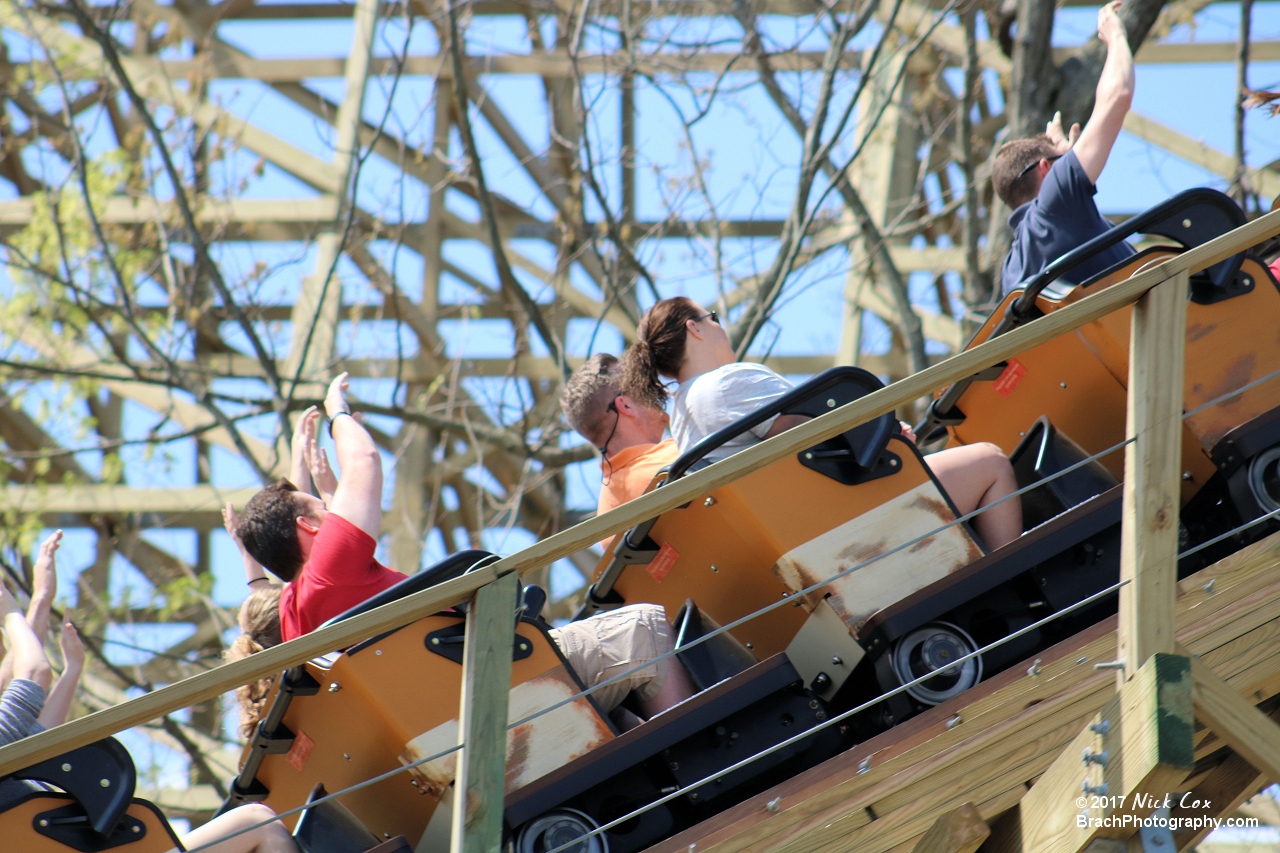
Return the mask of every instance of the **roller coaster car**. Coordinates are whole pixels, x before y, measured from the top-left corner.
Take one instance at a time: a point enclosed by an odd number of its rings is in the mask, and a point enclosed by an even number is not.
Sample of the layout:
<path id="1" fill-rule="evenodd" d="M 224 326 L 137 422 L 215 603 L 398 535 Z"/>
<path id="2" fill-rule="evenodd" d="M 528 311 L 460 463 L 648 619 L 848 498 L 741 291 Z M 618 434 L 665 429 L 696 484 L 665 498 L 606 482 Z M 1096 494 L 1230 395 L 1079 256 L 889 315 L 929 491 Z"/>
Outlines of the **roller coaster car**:
<path id="1" fill-rule="evenodd" d="M 512 850 L 537 853 L 708 776 L 719 774 L 715 782 L 605 832 L 599 842 L 583 842 L 581 851 L 636 851 L 766 786 L 780 774 L 789 775 L 839 752 L 844 739 L 833 729 L 781 746 L 800 730 L 826 718 L 826 708 L 782 653 L 760 662 L 728 637 L 717 637 L 690 650 L 686 665 L 702 693 L 623 734 L 597 707 L 559 651 L 538 613 L 545 596 L 535 587 L 525 587 L 522 614 L 513 623 L 513 665 L 509 712 L 506 818 Z M 465 612 L 434 615 L 283 674 L 223 810 L 248 802 L 264 802 L 279 813 L 303 805 L 317 786 L 336 792 L 410 765 L 408 769 L 342 796 L 341 803 L 377 837 L 401 835 L 416 841 L 418 850 L 447 850 L 455 765 Z M 335 622 L 447 579 L 495 558 L 490 553 L 471 551 L 457 554 L 338 617 Z M 681 643 L 686 645 L 715 626 L 690 602 L 675 619 Z M 728 769 L 744 757 L 770 747 L 779 747 L 766 759 L 736 772 Z"/>
<path id="2" fill-rule="evenodd" d="M 136 769 L 128 752 L 115 738 L 108 738 L 0 778 L 0 835 L 5 849 L 25 853 L 93 853 L 116 849 L 126 853 L 162 853 L 185 850 L 163 814 L 150 802 L 135 797 Z M 405 838 L 377 839 L 338 802 L 320 802 L 304 811 L 294 837 L 302 853 L 411 853 Z M 312 798 L 324 793 L 318 788 Z"/>

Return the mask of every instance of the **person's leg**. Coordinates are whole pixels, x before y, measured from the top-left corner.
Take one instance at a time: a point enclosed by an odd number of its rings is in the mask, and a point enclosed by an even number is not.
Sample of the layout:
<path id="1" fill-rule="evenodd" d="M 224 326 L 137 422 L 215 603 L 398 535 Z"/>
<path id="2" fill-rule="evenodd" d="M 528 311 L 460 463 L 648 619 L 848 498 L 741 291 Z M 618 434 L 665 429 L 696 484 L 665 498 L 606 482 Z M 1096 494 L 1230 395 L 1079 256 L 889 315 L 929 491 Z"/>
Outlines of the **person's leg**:
<path id="1" fill-rule="evenodd" d="M 999 447 L 989 443 L 979 443 L 948 449 L 925 456 L 927 463 L 962 515 L 986 506 L 1016 490 L 1016 483 L 1011 463 Z M 974 526 L 989 550 L 994 550 L 1018 538 L 1022 532 L 1021 501 L 1012 498 L 981 513 L 973 519 Z"/>
<path id="2" fill-rule="evenodd" d="M 592 693 L 597 702 L 608 713 L 633 691 L 645 716 L 650 717 L 693 695 L 696 691 L 682 664 L 674 657 L 659 660 L 653 666 L 630 672 L 674 647 L 674 634 L 661 605 L 639 604 L 608 611 L 552 631 L 552 636 L 583 683 L 591 687 L 628 672 L 627 676 Z"/>
<path id="3" fill-rule="evenodd" d="M 298 853 L 298 847 L 282 822 L 276 821 L 250 830 L 234 837 L 221 840 L 227 835 L 271 819 L 276 815 L 269 807 L 259 804 L 248 804 L 236 808 L 217 817 L 186 835 L 181 841 L 188 850 L 208 844 L 201 853 Z"/>

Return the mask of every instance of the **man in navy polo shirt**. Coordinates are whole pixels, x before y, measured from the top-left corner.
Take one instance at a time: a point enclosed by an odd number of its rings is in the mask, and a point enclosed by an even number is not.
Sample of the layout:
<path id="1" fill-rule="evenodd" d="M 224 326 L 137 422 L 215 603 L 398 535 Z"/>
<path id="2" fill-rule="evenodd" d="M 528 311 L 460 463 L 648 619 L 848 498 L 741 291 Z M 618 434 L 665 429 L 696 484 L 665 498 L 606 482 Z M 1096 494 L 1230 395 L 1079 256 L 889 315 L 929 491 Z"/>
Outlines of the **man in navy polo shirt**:
<path id="1" fill-rule="evenodd" d="M 1007 293 L 1061 256 L 1110 229 L 1094 203 L 1095 188 L 1130 107 L 1135 83 L 1134 64 L 1125 29 L 1118 15 L 1119 0 L 1098 10 L 1098 38 L 1107 45 L 1107 55 L 1097 88 L 1094 111 L 1083 132 L 1074 124 L 1068 136 L 1063 133 L 1060 112 L 1049 124 L 1044 135 L 1007 142 L 996 154 L 993 170 L 994 190 L 1013 211 L 1009 219 L 1014 241 L 1001 273 L 1002 293 Z M 1070 270 L 1061 279 L 1077 284 L 1134 254 L 1134 249 L 1123 241 Z"/>

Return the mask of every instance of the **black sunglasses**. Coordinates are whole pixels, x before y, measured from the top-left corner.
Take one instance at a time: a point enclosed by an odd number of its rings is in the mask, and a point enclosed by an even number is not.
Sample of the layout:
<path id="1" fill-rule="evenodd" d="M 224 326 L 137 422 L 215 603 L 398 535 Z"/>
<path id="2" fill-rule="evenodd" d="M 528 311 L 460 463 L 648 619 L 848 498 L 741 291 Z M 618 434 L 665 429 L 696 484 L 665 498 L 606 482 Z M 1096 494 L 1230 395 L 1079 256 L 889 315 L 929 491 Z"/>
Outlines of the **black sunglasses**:
<path id="1" fill-rule="evenodd" d="M 1019 180 L 1038 166 L 1042 159 L 1050 163 L 1052 163 L 1064 155 L 1057 155 L 1049 158 L 1039 158 L 1026 166 L 1018 175 L 1015 181 Z"/>
<path id="2" fill-rule="evenodd" d="M 720 321 L 719 319 L 718 312 L 712 311 L 699 317 L 695 318 L 695 321 L 699 321 L 709 318 L 718 325 Z"/>

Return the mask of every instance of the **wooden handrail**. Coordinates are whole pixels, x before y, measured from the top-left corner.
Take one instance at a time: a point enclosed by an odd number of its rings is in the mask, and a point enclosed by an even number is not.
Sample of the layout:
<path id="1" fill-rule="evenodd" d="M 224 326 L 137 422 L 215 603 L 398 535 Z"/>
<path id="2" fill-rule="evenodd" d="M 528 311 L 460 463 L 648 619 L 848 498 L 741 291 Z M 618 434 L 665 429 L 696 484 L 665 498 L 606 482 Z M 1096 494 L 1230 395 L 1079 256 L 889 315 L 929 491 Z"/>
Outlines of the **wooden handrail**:
<path id="1" fill-rule="evenodd" d="M 533 571 L 721 487 L 750 472 L 798 452 L 1076 328 L 1135 302 L 1153 286 L 1184 272 L 1197 272 L 1280 233 L 1280 211 L 1276 211 L 1090 296 L 787 431 L 605 513 L 552 536 L 477 571 L 238 661 L 175 683 L 138 698 L 0 748 L 0 776 L 188 706 L 376 634 L 389 631 L 471 598 L 478 588 L 508 573 Z"/>

